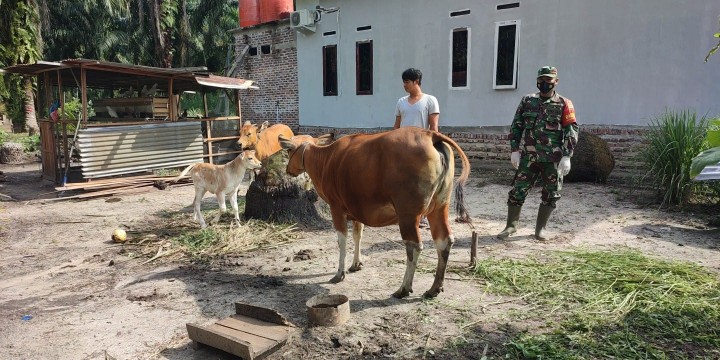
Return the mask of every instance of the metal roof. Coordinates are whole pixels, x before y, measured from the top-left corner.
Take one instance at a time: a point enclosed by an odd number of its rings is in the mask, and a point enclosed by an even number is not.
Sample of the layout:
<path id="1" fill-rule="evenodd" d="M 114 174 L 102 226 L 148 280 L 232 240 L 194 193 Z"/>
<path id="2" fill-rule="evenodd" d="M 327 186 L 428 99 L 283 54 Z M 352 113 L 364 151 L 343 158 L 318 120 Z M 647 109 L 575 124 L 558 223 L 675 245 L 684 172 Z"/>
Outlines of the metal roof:
<path id="1" fill-rule="evenodd" d="M 120 88 L 150 86 L 164 79 L 166 83 L 172 78 L 174 91 L 200 90 L 204 87 L 209 87 L 227 89 L 258 89 L 251 80 L 213 75 L 204 67 L 161 68 L 88 59 L 68 59 L 58 62 L 48 62 L 42 61 L 32 64 L 24 64 L 16 65 L 5 68 L 6 72 L 32 76 L 44 75 L 44 73 L 58 71 L 58 77 L 53 73 L 48 74 L 51 85 L 57 85 L 60 80 L 64 87 L 80 87 L 80 74 L 79 69 L 86 69 L 87 86 L 93 88 L 106 88 L 116 89 Z"/>

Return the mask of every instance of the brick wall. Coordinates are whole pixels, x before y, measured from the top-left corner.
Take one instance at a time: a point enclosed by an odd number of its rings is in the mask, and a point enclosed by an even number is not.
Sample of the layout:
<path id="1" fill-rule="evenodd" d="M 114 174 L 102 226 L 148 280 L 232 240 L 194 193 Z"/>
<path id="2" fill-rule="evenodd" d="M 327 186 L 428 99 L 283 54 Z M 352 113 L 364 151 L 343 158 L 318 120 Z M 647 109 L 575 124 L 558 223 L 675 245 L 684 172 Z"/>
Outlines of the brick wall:
<path id="1" fill-rule="evenodd" d="M 236 49 L 240 50 L 244 44 L 256 48 L 257 54 L 252 56 L 249 51 L 242 60 L 238 77 L 255 80 L 259 90 L 241 90 L 242 120 L 257 123 L 268 121 L 272 124 L 276 123 L 276 119 L 297 131 L 299 124 L 299 105 L 297 67 L 296 32 L 290 28 L 287 19 L 237 30 L 235 34 Z M 263 50 L 270 50 L 264 54 Z"/>
<path id="2" fill-rule="evenodd" d="M 581 138 L 584 131 L 597 135 L 606 141 L 616 160 L 616 164 L 612 176 L 630 176 L 639 175 L 642 170 L 640 165 L 635 158 L 643 144 L 643 136 L 647 131 L 647 127 L 615 125 L 611 126 L 593 125 L 581 125 Z M 509 160 L 509 127 L 481 127 L 471 128 L 449 127 L 441 127 L 441 131 L 455 140 L 471 160 L 494 162 L 498 160 Z M 326 133 L 335 133 L 336 137 L 357 133 L 374 133 L 389 130 L 389 128 L 356 129 L 300 126 L 298 133 L 317 136 Z"/>

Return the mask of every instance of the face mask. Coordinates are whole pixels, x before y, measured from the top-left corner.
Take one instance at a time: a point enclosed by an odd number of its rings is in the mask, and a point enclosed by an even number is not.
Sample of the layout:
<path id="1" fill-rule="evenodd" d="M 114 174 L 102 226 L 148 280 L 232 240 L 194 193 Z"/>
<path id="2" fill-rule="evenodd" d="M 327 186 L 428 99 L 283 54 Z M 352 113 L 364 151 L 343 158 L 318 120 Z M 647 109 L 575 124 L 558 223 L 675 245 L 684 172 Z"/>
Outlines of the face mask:
<path id="1" fill-rule="evenodd" d="M 555 85 L 555 84 L 542 81 L 537 83 L 537 87 L 540 91 L 541 93 L 546 94 L 550 92 L 554 89 Z"/>

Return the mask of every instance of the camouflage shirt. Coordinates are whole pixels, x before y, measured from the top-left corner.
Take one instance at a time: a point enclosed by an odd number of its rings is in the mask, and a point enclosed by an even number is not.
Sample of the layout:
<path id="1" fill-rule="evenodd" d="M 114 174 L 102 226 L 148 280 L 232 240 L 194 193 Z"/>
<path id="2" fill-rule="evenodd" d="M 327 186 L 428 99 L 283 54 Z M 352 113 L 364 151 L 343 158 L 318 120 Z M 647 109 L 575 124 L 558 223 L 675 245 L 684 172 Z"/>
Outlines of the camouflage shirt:
<path id="1" fill-rule="evenodd" d="M 571 156 L 578 140 L 578 126 L 576 122 L 574 109 L 572 101 L 556 93 L 551 98 L 542 99 L 538 93 L 526 95 L 521 101 L 516 111 L 511 127 L 510 143 L 512 152 L 519 151 L 523 145 L 523 154 L 529 157 L 531 162 L 559 162 L 563 156 Z"/>

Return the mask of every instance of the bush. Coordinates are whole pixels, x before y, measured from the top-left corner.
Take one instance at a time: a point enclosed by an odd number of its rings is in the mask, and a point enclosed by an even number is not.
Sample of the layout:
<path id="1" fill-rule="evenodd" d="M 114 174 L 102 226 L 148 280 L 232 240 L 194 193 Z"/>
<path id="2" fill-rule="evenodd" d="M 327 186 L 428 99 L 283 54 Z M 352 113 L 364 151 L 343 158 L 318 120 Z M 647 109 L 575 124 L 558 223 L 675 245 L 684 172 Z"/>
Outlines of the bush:
<path id="1" fill-rule="evenodd" d="M 38 151 L 40 150 L 40 136 L 38 135 L 31 135 L 33 136 L 29 136 L 21 138 L 20 141 L 22 143 L 24 151 L 26 153 Z"/>
<path id="2" fill-rule="evenodd" d="M 658 195 L 662 205 L 682 205 L 692 192 L 693 184 L 690 175 L 690 168 L 693 158 L 708 147 L 704 140 L 709 120 L 704 116 L 699 118 L 694 110 L 673 111 L 668 109 L 662 114 L 651 119 L 649 132 L 645 136 L 646 147 L 639 153 L 640 159 L 647 165 L 648 173 L 641 179 L 658 189 Z"/>

